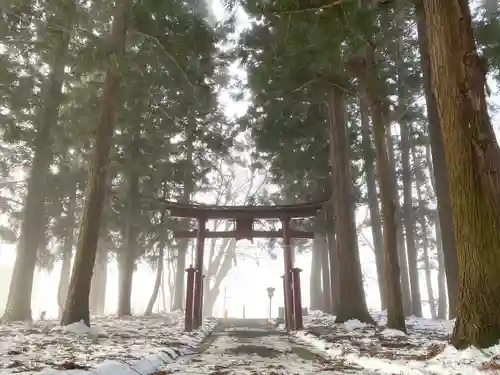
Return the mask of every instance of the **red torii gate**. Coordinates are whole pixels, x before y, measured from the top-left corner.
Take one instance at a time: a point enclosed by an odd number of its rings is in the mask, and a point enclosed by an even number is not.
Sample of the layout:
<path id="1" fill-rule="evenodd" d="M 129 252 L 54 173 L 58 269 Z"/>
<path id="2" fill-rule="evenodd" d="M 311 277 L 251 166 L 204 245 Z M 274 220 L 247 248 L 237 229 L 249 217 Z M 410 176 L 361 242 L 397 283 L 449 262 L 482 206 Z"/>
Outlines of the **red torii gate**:
<path id="1" fill-rule="evenodd" d="M 287 330 L 298 330 L 303 328 L 300 280 L 300 269 L 294 266 L 294 260 L 291 241 L 293 238 L 314 239 L 314 232 L 293 230 L 290 226 L 291 219 L 313 217 L 323 207 L 327 200 L 311 202 L 291 205 L 257 206 L 224 206 L 193 204 L 185 204 L 168 201 L 163 202 L 173 217 L 192 218 L 197 220 L 198 230 L 182 230 L 174 231 L 174 238 L 197 238 L 196 250 L 195 267 L 191 265 L 187 270 L 187 280 L 185 314 L 185 330 L 189 332 L 201 326 L 203 318 L 203 271 L 204 243 L 206 238 L 233 238 L 237 240 L 259 238 L 283 238 L 285 272 L 283 276 L 284 284 L 285 325 Z M 237 229 L 230 231 L 208 231 L 205 226 L 208 219 L 218 219 L 235 220 Z M 261 231 L 253 229 L 253 222 L 258 219 L 280 219 L 283 229 L 272 231 Z"/>

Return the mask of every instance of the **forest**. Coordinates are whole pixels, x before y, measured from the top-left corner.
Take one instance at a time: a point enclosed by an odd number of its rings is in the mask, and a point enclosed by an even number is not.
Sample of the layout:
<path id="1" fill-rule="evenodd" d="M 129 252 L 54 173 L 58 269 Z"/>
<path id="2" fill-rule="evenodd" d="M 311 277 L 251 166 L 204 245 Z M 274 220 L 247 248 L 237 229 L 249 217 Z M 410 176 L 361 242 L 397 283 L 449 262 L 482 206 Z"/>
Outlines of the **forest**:
<path id="1" fill-rule="evenodd" d="M 117 317 L 131 316 L 131 291 L 138 262 L 147 262 L 157 274 L 145 315 L 151 315 L 164 276 L 173 282 L 172 310 L 183 309 L 190 242 L 173 238 L 172 230 L 195 229 L 191 221 L 170 217 L 164 201 L 199 202 L 209 195 L 219 205 L 287 204 L 328 198 L 328 205 L 314 218 L 293 224 L 316 232 L 313 244 L 299 243 L 300 252 L 311 252 L 310 309 L 335 314 L 337 323 L 355 319 L 367 323 L 374 322 L 366 303 L 359 247 L 369 245 L 375 254 L 380 304 L 387 313 L 387 327 L 406 332 L 405 316 L 421 317 L 426 304 L 433 318 L 456 319 L 451 342 L 457 348 L 494 346 L 500 340 L 500 274 L 500 149 L 495 134 L 496 94 L 500 73 L 500 8 L 498 1 L 434 0 L 225 0 L 216 7 L 201 0 L 13 0 L 0 3 L 0 241 L 16 246 L 15 259 L 2 323 L 33 320 L 31 303 L 35 270 L 60 266 L 57 302 L 63 327 L 82 320 L 89 326 L 93 316 L 104 314 L 107 263 L 115 259 L 119 269 Z M 222 281 L 237 261 L 237 241 L 226 238 L 210 245 L 206 273 L 211 277 L 204 291 L 207 315 L 220 295 Z M 243 114 L 230 115 L 228 103 L 248 106 Z M 370 214 L 359 224 L 355 214 L 365 207 Z M 364 227 L 370 229 L 371 239 L 358 234 Z M 270 248 L 275 245 L 263 241 L 259 246 Z M 241 13 L 248 19 L 242 28 Z"/>

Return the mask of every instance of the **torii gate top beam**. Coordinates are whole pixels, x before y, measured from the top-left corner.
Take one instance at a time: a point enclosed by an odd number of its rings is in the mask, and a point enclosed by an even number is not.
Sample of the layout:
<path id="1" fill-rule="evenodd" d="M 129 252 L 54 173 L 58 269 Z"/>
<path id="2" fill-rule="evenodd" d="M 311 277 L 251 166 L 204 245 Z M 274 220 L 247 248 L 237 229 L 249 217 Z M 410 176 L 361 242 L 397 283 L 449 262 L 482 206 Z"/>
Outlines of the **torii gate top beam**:
<path id="1" fill-rule="evenodd" d="M 315 216 L 318 210 L 322 208 L 328 200 L 324 200 L 297 204 L 289 205 L 255 206 L 224 206 L 197 204 L 186 204 L 170 201 L 160 200 L 166 207 L 174 217 L 182 217 L 212 219 L 240 219 L 244 218 L 249 219 L 276 219 L 285 218 L 289 219 L 296 218 L 303 218 Z"/>

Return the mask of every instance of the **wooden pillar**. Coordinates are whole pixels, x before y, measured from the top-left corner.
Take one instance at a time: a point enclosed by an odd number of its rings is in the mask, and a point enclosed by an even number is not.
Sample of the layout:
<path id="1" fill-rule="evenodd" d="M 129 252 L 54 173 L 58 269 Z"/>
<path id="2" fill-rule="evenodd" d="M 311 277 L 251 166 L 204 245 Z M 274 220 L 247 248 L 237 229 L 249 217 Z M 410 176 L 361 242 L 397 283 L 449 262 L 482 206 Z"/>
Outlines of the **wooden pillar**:
<path id="1" fill-rule="evenodd" d="M 293 288 L 294 300 L 294 329 L 299 330 L 303 329 L 303 320 L 302 311 L 301 294 L 300 275 L 301 269 L 296 267 L 292 269 Z"/>
<path id="2" fill-rule="evenodd" d="M 285 279 L 285 275 L 280 276 L 283 280 L 282 285 L 283 283 L 284 309 L 284 321 L 285 329 L 288 331 L 292 330 L 291 329 L 290 325 L 289 327 L 288 311 L 286 307 L 287 305 L 287 298 L 289 298 L 288 294 L 287 293 L 286 283 Z"/>
<path id="3" fill-rule="evenodd" d="M 290 218 L 286 217 L 281 220 L 282 224 L 283 239 L 284 261 L 285 270 L 284 275 L 284 282 L 285 304 L 285 317 L 287 330 L 292 330 L 294 325 L 293 302 L 292 275 L 293 259 L 291 243 L 290 222 Z"/>
<path id="4" fill-rule="evenodd" d="M 194 279 L 196 270 L 191 264 L 190 267 L 186 269 L 187 275 L 186 297 L 185 306 L 185 332 L 191 332 L 193 328 L 193 308 L 194 286 Z"/>
<path id="5" fill-rule="evenodd" d="M 196 250 L 195 269 L 196 267 L 194 294 L 194 312 L 193 314 L 194 318 L 193 327 L 196 329 L 200 327 L 202 323 L 202 319 L 203 315 L 202 311 L 203 289 L 203 278 L 204 252 L 204 248 L 206 225 L 206 219 L 199 216 L 198 221 L 198 228 Z"/>
<path id="6" fill-rule="evenodd" d="M 203 274 L 202 277 L 201 297 L 200 304 L 200 326 L 203 322 L 203 318 L 204 318 L 203 312 L 204 300 L 205 287 L 205 283 L 206 275 Z"/>

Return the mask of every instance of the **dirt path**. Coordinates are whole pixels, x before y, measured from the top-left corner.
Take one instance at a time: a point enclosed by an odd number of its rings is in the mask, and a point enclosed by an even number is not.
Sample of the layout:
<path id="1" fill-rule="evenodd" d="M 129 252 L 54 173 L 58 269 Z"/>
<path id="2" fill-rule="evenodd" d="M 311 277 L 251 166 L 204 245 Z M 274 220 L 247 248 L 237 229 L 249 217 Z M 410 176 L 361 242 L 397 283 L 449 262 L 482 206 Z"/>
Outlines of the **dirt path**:
<path id="1" fill-rule="evenodd" d="M 327 361 L 313 353 L 312 349 L 296 343 L 285 333 L 276 330 L 263 320 L 231 320 L 222 323 L 219 328 L 201 349 L 201 354 L 189 357 L 164 369 L 162 373 L 217 375 L 301 375 L 346 374 L 353 373 L 348 368 L 342 369 L 336 363 L 335 368 Z"/>

